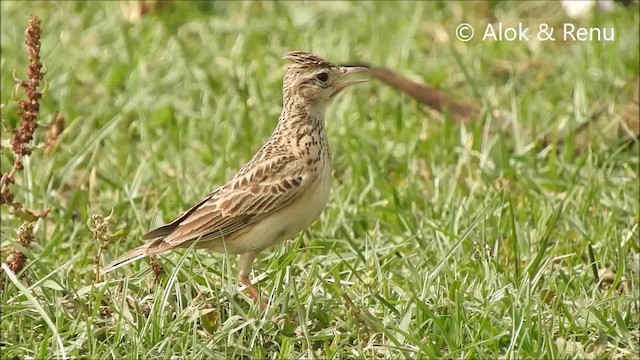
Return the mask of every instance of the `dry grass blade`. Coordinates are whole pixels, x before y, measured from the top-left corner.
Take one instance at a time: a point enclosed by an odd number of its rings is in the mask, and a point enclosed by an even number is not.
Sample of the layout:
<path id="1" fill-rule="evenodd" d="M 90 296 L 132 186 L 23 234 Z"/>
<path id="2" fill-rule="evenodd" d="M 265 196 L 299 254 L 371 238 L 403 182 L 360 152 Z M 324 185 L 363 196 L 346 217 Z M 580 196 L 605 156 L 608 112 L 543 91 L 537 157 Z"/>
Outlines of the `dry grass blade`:
<path id="1" fill-rule="evenodd" d="M 60 135 L 64 129 L 65 125 L 65 118 L 61 113 L 57 113 L 54 122 L 50 128 L 47 134 L 47 138 L 46 145 L 44 151 L 44 155 L 49 155 L 57 144 L 57 140 Z"/>
<path id="2" fill-rule="evenodd" d="M 596 283 L 600 282 L 599 281 L 599 275 L 597 261 L 596 262 L 594 251 L 592 246 L 590 242 L 588 245 L 588 253 L 590 264 L 591 269 Z"/>

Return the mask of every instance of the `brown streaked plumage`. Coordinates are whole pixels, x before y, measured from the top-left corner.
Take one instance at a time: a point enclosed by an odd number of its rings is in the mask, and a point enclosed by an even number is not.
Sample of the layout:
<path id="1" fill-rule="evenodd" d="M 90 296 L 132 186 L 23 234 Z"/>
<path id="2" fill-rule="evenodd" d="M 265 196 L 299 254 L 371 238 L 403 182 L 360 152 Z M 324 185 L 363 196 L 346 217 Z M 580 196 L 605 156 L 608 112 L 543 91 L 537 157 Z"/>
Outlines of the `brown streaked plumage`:
<path id="1" fill-rule="evenodd" d="M 143 235 L 142 239 L 151 241 L 123 255 L 103 269 L 105 273 L 143 257 L 164 252 L 172 249 L 193 246 L 220 252 L 239 254 L 238 265 L 239 280 L 246 286 L 252 298 L 257 301 L 260 297 L 248 279 L 252 264 L 259 252 L 276 243 L 292 237 L 312 224 L 326 206 L 330 187 L 331 167 L 330 152 L 325 130 L 324 112 L 331 99 L 346 87 L 365 80 L 345 80 L 346 75 L 367 70 L 361 67 L 340 67 L 309 53 L 296 51 L 287 53 L 283 58 L 292 61 L 284 67 L 283 96 L 283 109 L 276 128 L 270 138 L 246 165 L 224 185 L 218 188 L 173 221 Z"/>

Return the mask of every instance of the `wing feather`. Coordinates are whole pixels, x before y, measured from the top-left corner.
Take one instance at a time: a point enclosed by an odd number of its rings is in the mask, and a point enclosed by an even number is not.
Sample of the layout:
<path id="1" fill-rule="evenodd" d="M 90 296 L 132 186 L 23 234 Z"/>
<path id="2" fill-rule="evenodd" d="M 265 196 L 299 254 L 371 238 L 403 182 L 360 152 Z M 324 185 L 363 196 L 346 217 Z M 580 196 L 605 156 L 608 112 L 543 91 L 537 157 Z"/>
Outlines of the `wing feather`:
<path id="1" fill-rule="evenodd" d="M 208 195 L 194 206 L 187 210 L 170 223 L 161 226 L 142 235 L 141 238 L 143 240 L 150 240 L 169 235 L 173 231 L 177 228 L 179 224 L 183 221 L 196 210 L 209 200 L 218 190 Z"/>
<path id="2" fill-rule="evenodd" d="M 241 170 L 228 184 L 219 189 L 171 224 L 176 224 L 163 240 L 164 246 L 170 248 L 187 244 L 197 239 L 201 241 L 208 241 L 226 237 L 248 226 L 281 209 L 303 193 L 309 183 L 314 180 L 309 175 L 304 173 L 304 164 L 292 156 L 283 155 L 274 157 L 257 165 L 251 166 Z"/>

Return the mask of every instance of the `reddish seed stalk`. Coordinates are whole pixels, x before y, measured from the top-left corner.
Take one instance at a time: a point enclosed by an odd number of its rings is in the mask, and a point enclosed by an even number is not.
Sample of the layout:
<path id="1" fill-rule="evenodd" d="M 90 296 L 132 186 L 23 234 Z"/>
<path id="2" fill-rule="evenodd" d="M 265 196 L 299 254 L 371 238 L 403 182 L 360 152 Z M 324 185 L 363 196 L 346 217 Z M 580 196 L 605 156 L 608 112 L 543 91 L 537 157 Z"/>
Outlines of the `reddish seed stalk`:
<path id="1" fill-rule="evenodd" d="M 27 54 L 29 63 L 27 67 L 27 71 L 28 81 L 20 81 L 19 86 L 23 88 L 25 93 L 26 99 L 18 102 L 19 109 L 18 114 L 21 118 L 19 127 L 12 132 L 11 142 L 12 148 L 15 158 L 13 165 L 9 172 L 3 175 L 1 180 L 0 197 L 0 204 L 8 204 L 16 210 L 23 206 L 19 203 L 13 202 L 14 198 L 13 194 L 9 191 L 9 185 L 15 182 L 14 177 L 17 172 L 23 169 L 21 157 L 31 155 L 31 149 L 29 144 L 33 138 L 33 134 L 38 126 L 36 121 L 40 107 L 39 102 L 42 95 L 38 90 L 40 83 L 43 78 L 42 69 L 42 64 L 40 60 L 40 53 L 41 23 L 39 17 L 33 17 L 30 21 L 27 29 L 25 33 L 25 43 L 27 47 Z"/>
<path id="2" fill-rule="evenodd" d="M 13 209 L 14 213 L 26 221 L 18 231 L 18 240 L 23 247 L 28 248 L 33 240 L 33 220 L 44 217 L 48 214 L 48 209 L 35 213 L 25 209 L 21 203 L 14 201 L 14 195 L 10 190 L 9 185 L 15 183 L 15 175 L 23 169 L 23 157 L 31 155 L 30 143 L 33 139 L 33 134 L 38 127 L 37 118 L 39 114 L 42 93 L 38 91 L 43 77 L 40 55 L 41 39 L 41 23 L 39 17 L 32 17 L 25 33 L 25 41 L 28 61 L 27 70 L 27 76 L 28 80 L 19 82 L 18 86 L 24 90 L 25 99 L 18 101 L 18 114 L 21 118 L 18 128 L 12 131 L 11 142 L 11 149 L 14 155 L 14 161 L 12 167 L 7 173 L 3 173 L 0 179 L 0 203 L 8 206 Z M 14 273 L 19 272 L 24 266 L 27 258 L 17 249 L 11 249 L 6 263 Z"/>

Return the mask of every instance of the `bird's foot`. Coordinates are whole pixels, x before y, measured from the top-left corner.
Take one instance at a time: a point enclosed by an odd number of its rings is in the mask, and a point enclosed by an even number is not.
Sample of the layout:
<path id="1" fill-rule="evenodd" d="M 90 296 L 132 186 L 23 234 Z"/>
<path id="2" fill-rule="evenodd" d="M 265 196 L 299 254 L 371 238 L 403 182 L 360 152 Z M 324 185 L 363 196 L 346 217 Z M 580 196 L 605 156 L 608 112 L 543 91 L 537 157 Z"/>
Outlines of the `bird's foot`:
<path id="1" fill-rule="evenodd" d="M 250 297 L 257 303 L 259 302 L 261 306 L 261 309 L 266 309 L 267 305 L 267 304 L 264 299 L 260 296 L 257 290 L 251 283 L 248 277 L 241 277 L 240 280 L 241 283 L 246 286 L 248 292 Z"/>

